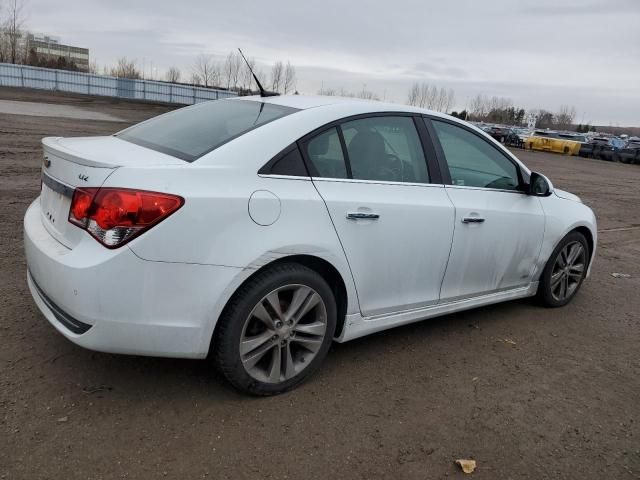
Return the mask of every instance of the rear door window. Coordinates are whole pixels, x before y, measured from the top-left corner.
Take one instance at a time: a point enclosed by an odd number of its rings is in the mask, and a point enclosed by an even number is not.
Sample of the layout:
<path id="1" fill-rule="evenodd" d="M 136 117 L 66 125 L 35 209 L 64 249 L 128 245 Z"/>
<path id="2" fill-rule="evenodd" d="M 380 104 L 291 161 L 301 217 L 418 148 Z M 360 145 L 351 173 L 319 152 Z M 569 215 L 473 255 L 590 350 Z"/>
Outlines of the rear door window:
<path id="1" fill-rule="evenodd" d="M 353 179 L 396 182 L 421 183 L 429 183 L 429 178 L 426 161 L 421 142 L 412 117 L 400 116 L 376 116 L 344 122 L 341 126 Z"/>
<path id="2" fill-rule="evenodd" d="M 256 128 L 298 111 L 294 108 L 249 100 L 217 100 L 199 103 L 190 107 L 182 108 L 131 127 L 117 134 L 118 138 L 191 162 L 235 138 Z"/>

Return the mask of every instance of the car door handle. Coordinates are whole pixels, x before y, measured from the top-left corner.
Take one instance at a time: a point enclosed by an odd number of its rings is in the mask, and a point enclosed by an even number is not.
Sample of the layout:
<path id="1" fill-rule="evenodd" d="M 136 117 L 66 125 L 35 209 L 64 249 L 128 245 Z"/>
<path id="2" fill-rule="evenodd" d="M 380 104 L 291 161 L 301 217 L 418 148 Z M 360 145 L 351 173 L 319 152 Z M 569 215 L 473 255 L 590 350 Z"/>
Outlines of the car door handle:
<path id="1" fill-rule="evenodd" d="M 482 223 L 486 220 L 484 218 L 480 217 L 464 217 L 462 220 L 463 223 Z"/>
<path id="2" fill-rule="evenodd" d="M 352 220 L 366 219 L 373 220 L 377 220 L 380 216 L 381 215 L 375 213 L 357 212 L 351 212 L 347 213 L 346 218 Z"/>

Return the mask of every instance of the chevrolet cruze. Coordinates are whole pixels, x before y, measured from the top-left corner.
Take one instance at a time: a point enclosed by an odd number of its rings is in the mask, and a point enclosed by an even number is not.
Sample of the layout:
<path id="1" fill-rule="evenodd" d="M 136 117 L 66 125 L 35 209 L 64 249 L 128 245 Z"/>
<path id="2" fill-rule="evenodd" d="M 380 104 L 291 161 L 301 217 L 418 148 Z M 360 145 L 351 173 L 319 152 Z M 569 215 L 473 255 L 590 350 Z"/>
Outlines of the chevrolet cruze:
<path id="1" fill-rule="evenodd" d="M 28 284 L 36 305 L 59 332 L 82 347 L 113 353 L 211 359 L 232 385 L 248 393 L 268 395 L 294 388 L 319 367 L 333 341 L 341 342 L 438 315 L 535 295 L 546 307 L 561 307 L 573 299 L 590 270 L 596 247 L 596 223 L 593 212 L 576 196 L 554 188 L 547 178 L 528 169 L 513 154 L 476 127 L 451 117 L 412 107 L 329 97 L 244 97 L 201 103 L 148 120 L 109 137 L 43 138 L 42 190 L 27 210 L 24 221 Z"/>

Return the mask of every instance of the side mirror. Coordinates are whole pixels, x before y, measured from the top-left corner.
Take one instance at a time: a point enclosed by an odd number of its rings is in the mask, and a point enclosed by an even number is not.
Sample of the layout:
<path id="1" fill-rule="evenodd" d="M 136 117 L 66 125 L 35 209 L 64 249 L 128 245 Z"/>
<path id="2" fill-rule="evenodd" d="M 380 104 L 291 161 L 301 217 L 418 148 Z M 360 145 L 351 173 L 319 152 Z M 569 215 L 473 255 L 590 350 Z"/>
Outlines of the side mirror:
<path id="1" fill-rule="evenodd" d="M 527 193 L 530 195 L 535 196 L 546 197 L 551 195 L 553 191 L 553 186 L 549 180 L 543 175 L 539 173 L 535 172 L 531 172 Z"/>

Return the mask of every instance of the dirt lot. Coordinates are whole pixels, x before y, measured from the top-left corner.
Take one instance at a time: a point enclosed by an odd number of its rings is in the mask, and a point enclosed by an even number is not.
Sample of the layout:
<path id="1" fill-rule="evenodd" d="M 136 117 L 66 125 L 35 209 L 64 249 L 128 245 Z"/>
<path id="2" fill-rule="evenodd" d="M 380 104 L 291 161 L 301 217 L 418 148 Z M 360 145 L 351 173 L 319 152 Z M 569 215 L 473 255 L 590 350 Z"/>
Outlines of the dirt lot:
<path id="1" fill-rule="evenodd" d="M 457 458 L 475 458 L 479 466 L 471 478 L 486 479 L 640 479 L 640 167 L 546 154 L 521 153 L 527 165 L 550 176 L 557 187 L 575 192 L 596 210 L 600 227 L 599 251 L 593 274 L 573 303 L 563 309 L 547 310 L 526 301 L 512 302 L 408 326 L 333 347 L 322 371 L 298 390 L 275 398 L 259 399 L 240 396 L 211 372 L 207 362 L 120 356 L 96 353 L 74 346 L 55 331 L 37 310 L 26 287 L 21 221 L 28 204 L 39 194 L 40 137 L 107 134 L 126 126 L 119 123 L 2 114 L 0 118 L 0 408 L 0 478 L 298 478 L 463 478 L 453 462 Z M 167 107 L 0 89 L 0 99 L 71 104 L 135 121 L 163 112 Z M 614 279 L 611 272 L 629 273 L 632 278 Z"/>

